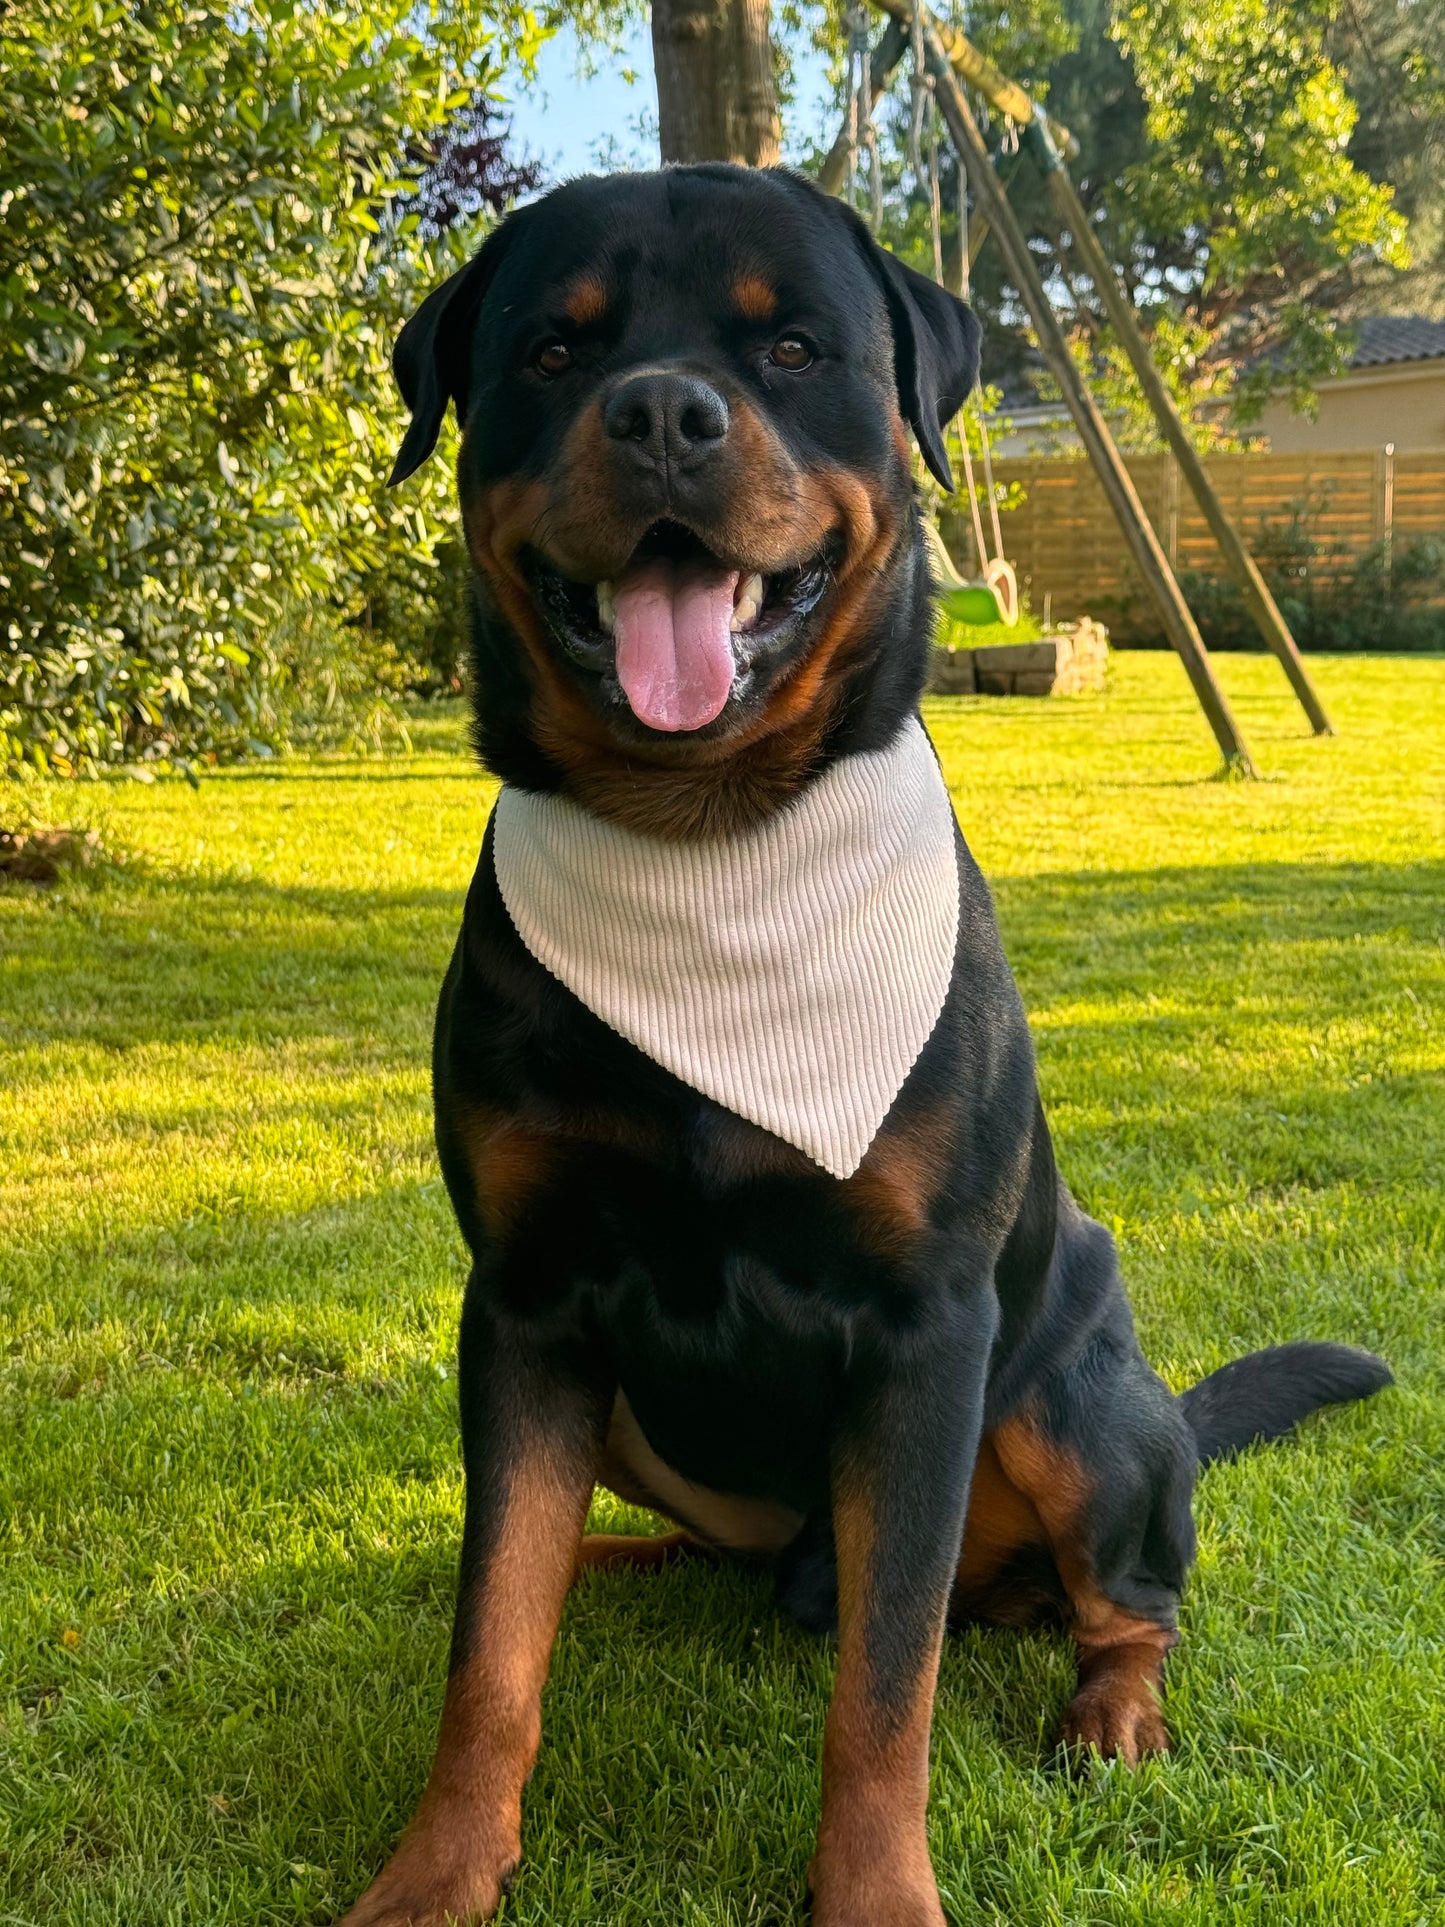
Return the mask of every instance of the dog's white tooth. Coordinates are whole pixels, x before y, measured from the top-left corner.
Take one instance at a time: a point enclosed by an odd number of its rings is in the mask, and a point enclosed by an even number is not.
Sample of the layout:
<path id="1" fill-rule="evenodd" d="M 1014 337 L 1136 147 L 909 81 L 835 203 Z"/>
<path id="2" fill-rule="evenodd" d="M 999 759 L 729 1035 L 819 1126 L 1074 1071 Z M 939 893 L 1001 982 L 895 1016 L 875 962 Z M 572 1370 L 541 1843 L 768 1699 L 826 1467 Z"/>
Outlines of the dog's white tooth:
<path id="1" fill-rule="evenodd" d="M 764 594 L 763 577 L 755 572 L 746 579 L 736 600 L 730 626 L 732 632 L 738 632 L 756 620 L 761 608 Z"/>
<path id="2" fill-rule="evenodd" d="M 605 633 L 612 634 L 615 626 L 614 586 L 609 580 L 597 584 L 596 590 L 599 626 Z"/>

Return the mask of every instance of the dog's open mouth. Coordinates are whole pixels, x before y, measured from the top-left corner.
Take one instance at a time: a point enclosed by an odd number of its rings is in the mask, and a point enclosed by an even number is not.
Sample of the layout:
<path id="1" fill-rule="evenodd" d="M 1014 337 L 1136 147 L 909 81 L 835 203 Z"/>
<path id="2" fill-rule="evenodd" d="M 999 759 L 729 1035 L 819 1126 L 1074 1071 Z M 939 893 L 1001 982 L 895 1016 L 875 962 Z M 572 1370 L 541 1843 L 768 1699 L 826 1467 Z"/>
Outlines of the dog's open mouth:
<path id="1" fill-rule="evenodd" d="M 694 731 L 717 719 L 733 695 L 742 693 L 764 648 L 783 644 L 822 598 L 831 573 L 826 549 L 799 568 L 769 576 L 728 565 L 682 525 L 665 521 L 651 527 L 616 578 L 593 584 L 570 581 L 538 556 L 531 571 L 540 603 L 564 648 L 582 666 L 614 676 L 633 715 L 650 729 L 667 732 Z"/>

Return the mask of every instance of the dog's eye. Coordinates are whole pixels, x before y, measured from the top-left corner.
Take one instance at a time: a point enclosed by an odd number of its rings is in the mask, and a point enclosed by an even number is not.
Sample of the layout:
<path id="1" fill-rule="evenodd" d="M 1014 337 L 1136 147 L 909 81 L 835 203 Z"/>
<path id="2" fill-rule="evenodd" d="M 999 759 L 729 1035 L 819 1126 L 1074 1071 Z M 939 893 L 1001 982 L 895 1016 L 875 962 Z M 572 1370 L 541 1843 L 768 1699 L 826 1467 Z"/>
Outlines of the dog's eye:
<path id="1" fill-rule="evenodd" d="M 548 377 L 560 375 L 572 366 L 574 357 L 570 349 L 560 340 L 552 340 L 542 345 L 533 356 L 533 364 L 539 372 Z"/>
<path id="2" fill-rule="evenodd" d="M 771 350 L 769 360 L 775 365 L 788 371 L 800 371 L 807 368 L 813 361 L 814 355 L 811 345 L 802 337 L 790 335 L 780 339 Z"/>

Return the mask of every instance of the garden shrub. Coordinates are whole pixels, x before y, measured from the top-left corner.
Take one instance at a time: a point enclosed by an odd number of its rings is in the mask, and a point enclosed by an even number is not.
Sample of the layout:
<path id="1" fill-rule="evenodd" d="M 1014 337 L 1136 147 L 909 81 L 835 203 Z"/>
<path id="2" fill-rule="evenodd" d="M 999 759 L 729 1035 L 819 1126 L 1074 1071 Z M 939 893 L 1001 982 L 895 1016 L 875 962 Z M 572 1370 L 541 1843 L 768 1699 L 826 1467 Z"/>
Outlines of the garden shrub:
<path id="1" fill-rule="evenodd" d="M 1286 523 L 1264 526 L 1251 537 L 1251 550 L 1301 650 L 1340 651 L 1445 651 L 1445 537 L 1428 537 L 1387 548 L 1380 543 L 1357 555 L 1312 536 L 1303 508 Z M 1181 585 L 1208 647 L 1219 649 L 1256 649 L 1264 647 L 1233 580 L 1196 571 L 1181 574 Z"/>
<path id="2" fill-rule="evenodd" d="M 218 12 L 180 0 L 15 0 L 0 44 L 0 560 L 0 764 L 71 773 L 122 760 L 215 757 L 280 746 L 298 729 L 374 725 L 389 688 L 447 683 L 456 652 L 437 635 L 438 546 L 455 535 L 446 463 L 438 461 L 394 498 L 383 487 L 403 425 L 388 352 L 405 317 L 468 250 L 455 228 L 437 235 L 415 190 L 441 130 L 506 57 L 537 42 L 534 18 L 511 0 L 269 0 Z"/>

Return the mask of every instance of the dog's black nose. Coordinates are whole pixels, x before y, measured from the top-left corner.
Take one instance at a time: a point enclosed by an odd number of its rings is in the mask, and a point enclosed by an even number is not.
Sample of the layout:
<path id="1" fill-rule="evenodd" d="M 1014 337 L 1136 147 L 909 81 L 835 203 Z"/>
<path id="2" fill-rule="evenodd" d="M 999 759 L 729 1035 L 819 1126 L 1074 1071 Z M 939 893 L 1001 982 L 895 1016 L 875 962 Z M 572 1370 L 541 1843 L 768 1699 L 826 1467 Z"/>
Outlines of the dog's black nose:
<path id="1" fill-rule="evenodd" d="M 710 446 L 721 442 L 729 430 L 729 413 L 726 400 L 702 379 L 679 373 L 649 372 L 624 380 L 604 406 L 604 425 L 608 436 L 617 441 L 631 441 L 657 465 L 679 463 L 689 457 L 710 452 Z"/>

